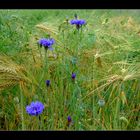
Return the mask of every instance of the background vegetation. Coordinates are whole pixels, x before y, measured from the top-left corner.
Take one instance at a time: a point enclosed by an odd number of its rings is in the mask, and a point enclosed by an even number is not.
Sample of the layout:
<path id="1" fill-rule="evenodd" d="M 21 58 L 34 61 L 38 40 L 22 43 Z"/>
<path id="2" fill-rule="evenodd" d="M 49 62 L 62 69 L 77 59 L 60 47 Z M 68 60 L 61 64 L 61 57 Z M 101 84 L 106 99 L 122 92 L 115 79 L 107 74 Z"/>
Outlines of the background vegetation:
<path id="1" fill-rule="evenodd" d="M 3 130 L 140 130 L 140 42 L 140 10 L 0 10 L 0 129 Z M 47 51 L 47 57 L 45 57 L 45 50 L 38 48 L 37 41 L 41 38 L 46 37 L 49 35 L 54 38 L 56 42 L 54 46 L 54 51 Z M 43 113 L 39 116 L 29 116 L 26 111 L 26 106 L 37 100 L 41 101 L 45 106 Z M 67 20 L 73 19 L 75 12 L 80 19 L 85 19 L 88 23 L 78 32 L 74 26 L 67 24 Z M 67 116 L 71 116 L 72 122 L 70 126 L 68 126 Z M 72 71 L 76 73 L 76 78 L 74 82 L 71 78 Z M 46 87 L 45 82 L 48 78 L 51 82 L 50 87 Z M 101 104 L 101 101 L 106 103 Z"/>

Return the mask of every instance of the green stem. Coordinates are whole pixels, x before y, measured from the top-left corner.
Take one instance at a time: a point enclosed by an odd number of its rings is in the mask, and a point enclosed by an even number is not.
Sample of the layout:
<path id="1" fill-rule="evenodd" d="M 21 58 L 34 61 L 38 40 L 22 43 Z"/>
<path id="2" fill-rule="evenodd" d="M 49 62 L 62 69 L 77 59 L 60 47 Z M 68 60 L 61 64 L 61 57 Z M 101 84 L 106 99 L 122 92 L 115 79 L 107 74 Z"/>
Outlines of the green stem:
<path id="1" fill-rule="evenodd" d="M 25 129 L 24 117 L 23 112 L 24 112 L 23 109 L 24 105 L 23 107 L 23 97 L 22 90 L 20 88 L 20 93 L 21 105 L 21 116 L 22 126 L 22 130 L 26 130 Z"/>
<path id="2" fill-rule="evenodd" d="M 44 62 L 43 69 L 40 81 L 39 80 L 39 85 L 41 85 L 43 79 L 46 71 L 47 71 L 48 67 L 48 62 L 47 55 L 47 51 L 45 49 L 45 53 Z M 39 88 L 38 89 L 39 91 Z"/>
<path id="3" fill-rule="evenodd" d="M 42 47 L 38 46 L 39 53 L 42 60 L 41 48 Z"/>
<path id="4" fill-rule="evenodd" d="M 41 128 L 41 125 L 40 116 L 37 117 L 38 125 L 38 130 L 42 129 Z"/>

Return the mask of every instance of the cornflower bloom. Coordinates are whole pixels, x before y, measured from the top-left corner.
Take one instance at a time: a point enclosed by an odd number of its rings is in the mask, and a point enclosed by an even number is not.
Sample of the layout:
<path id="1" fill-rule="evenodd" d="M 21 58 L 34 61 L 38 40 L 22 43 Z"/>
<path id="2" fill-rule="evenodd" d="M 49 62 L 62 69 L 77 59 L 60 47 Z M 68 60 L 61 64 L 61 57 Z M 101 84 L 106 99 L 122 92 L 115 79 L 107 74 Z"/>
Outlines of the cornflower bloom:
<path id="1" fill-rule="evenodd" d="M 69 124 L 72 120 L 70 116 L 69 115 L 67 119 L 68 121 Z"/>
<path id="2" fill-rule="evenodd" d="M 47 38 L 49 39 L 45 38 L 43 38 L 39 40 L 38 43 L 41 47 L 43 46 L 46 50 L 50 49 L 48 50 L 53 50 L 52 46 L 55 42 L 56 41 L 52 38 Z"/>
<path id="3" fill-rule="evenodd" d="M 26 111 L 29 115 L 33 116 L 37 116 L 41 114 L 43 112 L 44 108 L 44 106 L 41 102 L 37 101 L 35 102 L 31 102 L 31 104 L 27 106 L 26 107 Z"/>
<path id="4" fill-rule="evenodd" d="M 81 26 L 82 28 L 82 25 L 86 24 L 86 21 L 82 19 L 74 19 L 70 21 L 71 26 L 72 25 L 76 25 L 76 27 L 78 30 Z"/>
<path id="5" fill-rule="evenodd" d="M 50 80 L 46 80 L 46 85 L 47 87 L 50 86 Z"/>
<path id="6" fill-rule="evenodd" d="M 71 77 L 74 81 L 76 77 L 76 74 L 74 73 L 72 73 Z"/>

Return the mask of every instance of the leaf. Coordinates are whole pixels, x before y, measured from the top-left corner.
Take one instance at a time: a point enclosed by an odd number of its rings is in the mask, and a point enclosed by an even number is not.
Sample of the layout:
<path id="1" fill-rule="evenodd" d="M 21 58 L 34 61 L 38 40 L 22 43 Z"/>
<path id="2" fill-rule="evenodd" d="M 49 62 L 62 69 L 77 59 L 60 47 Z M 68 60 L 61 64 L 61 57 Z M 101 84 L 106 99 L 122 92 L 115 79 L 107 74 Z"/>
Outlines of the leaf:
<path id="1" fill-rule="evenodd" d="M 102 23 L 103 25 L 107 23 L 108 23 L 109 19 L 107 18 L 105 18 Z"/>
<path id="2" fill-rule="evenodd" d="M 120 120 L 126 122 L 128 124 L 129 123 L 127 119 L 126 118 L 122 116 L 122 117 L 119 118 Z"/>

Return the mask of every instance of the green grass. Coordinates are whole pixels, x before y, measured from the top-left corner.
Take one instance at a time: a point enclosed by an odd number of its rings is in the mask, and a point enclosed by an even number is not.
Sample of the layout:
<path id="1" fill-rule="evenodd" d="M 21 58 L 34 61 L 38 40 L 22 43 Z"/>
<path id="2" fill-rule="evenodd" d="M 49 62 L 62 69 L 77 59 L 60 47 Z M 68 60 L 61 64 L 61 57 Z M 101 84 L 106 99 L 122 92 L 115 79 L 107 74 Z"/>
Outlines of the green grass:
<path id="1" fill-rule="evenodd" d="M 140 109 L 140 71 L 140 48 L 139 50 L 140 41 L 139 10 L 0 10 L 0 68 L 0 129 L 3 130 L 140 130 L 140 124 L 139 113 Z M 43 112 L 40 116 L 29 116 L 26 111 L 26 106 L 37 100 L 44 104 L 45 108 Z M 56 42 L 53 46 L 54 51 L 50 51 L 48 50 L 46 55 L 44 48 L 38 48 L 37 41 L 41 38 L 49 35 L 54 38 Z M 74 13 L 77 13 L 78 17 L 87 21 L 87 24 L 78 31 L 74 26 L 67 24 L 66 19 L 70 20 L 74 18 Z M 73 122 L 68 128 L 67 120 L 67 116 L 71 116 Z M 50 87 L 46 87 L 45 80 L 50 79 L 51 83 Z M 72 71 L 76 73 L 76 78 L 74 82 L 71 78 Z M 105 106 L 100 106 L 98 103 L 102 98 L 105 102 Z"/>

